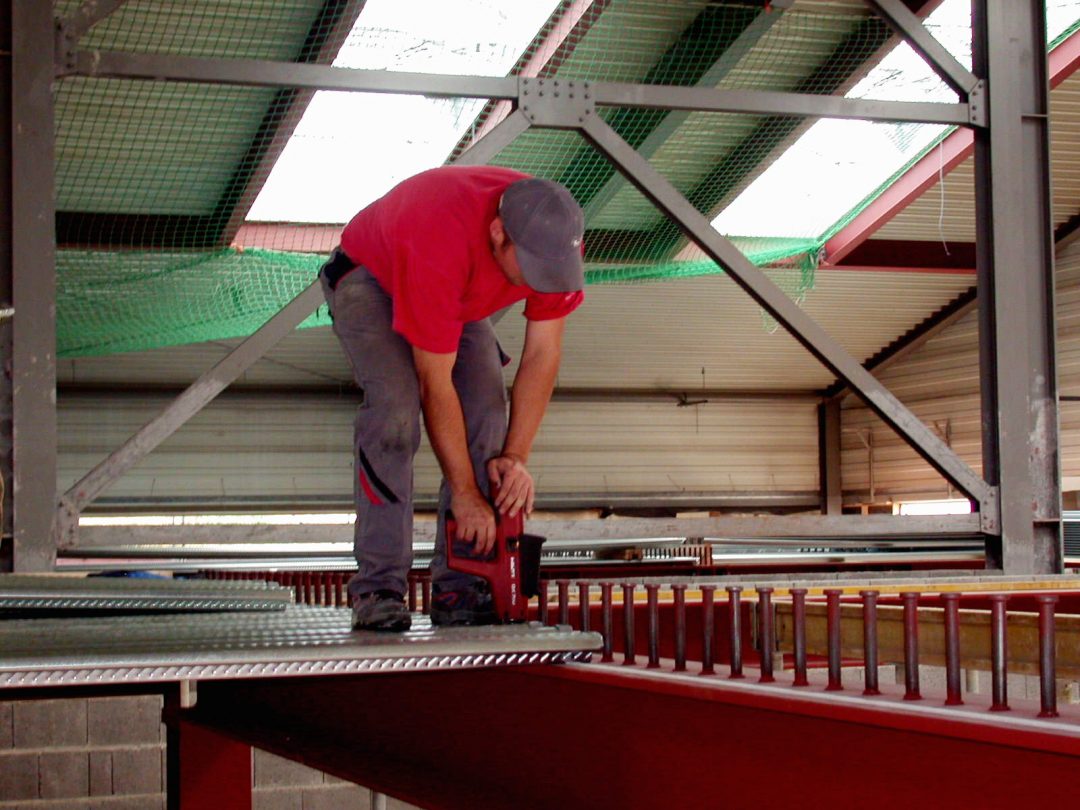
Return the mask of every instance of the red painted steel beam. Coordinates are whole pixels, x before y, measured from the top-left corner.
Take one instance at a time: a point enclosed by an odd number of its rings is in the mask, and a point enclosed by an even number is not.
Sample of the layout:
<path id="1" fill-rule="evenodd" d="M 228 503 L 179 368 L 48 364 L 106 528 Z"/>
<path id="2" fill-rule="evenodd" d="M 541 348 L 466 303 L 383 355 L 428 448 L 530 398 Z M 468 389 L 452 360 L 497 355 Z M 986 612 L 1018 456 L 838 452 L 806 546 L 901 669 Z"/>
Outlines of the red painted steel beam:
<path id="1" fill-rule="evenodd" d="M 971 129 L 958 129 L 945 138 L 943 142 L 914 165 L 847 225 L 827 242 L 825 248 L 826 261 L 829 266 L 837 265 L 882 227 L 935 184 L 974 153 L 974 135 Z M 1076 32 L 1049 53 L 1049 81 L 1052 89 L 1060 85 L 1080 67 L 1080 32 Z"/>
<path id="2" fill-rule="evenodd" d="M 170 810 L 252 810 L 252 746 L 220 734 L 211 728 L 179 719 L 178 724 L 179 736 L 179 785 L 168 785 Z"/>
<path id="3" fill-rule="evenodd" d="M 1080 737 L 1046 723 L 1046 732 L 1026 730 L 1004 718 L 946 719 L 920 706 L 885 705 L 885 699 L 849 698 L 704 678 L 660 676 L 621 667 L 578 666 L 266 681 L 201 683 L 199 704 L 187 718 L 241 740 L 426 808 L 627 807 L 797 806 L 812 795 L 814 806 L 846 806 L 857 796 L 885 806 L 981 807 L 1054 806 L 1080 766 Z"/>

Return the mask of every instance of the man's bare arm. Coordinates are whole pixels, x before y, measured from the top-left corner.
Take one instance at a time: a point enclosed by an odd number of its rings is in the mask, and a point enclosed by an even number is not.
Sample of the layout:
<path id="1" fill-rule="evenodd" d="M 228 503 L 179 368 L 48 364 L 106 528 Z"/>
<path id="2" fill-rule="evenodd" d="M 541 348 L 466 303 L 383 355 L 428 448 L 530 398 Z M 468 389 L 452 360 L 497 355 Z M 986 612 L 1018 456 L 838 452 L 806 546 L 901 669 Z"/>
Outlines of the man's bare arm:
<path id="1" fill-rule="evenodd" d="M 434 353 L 413 347 L 413 353 L 428 436 L 451 490 L 451 506 L 457 526 L 457 539 L 476 542 L 476 553 L 485 554 L 494 546 L 495 536 L 494 514 L 478 487 L 468 450 L 466 429 L 460 400 L 452 383 L 452 371 L 457 353 Z"/>
<path id="2" fill-rule="evenodd" d="M 532 511 L 535 496 L 533 480 L 526 467 L 531 449 L 553 391 L 561 359 L 561 347 L 565 318 L 528 322 L 522 358 L 513 384 L 509 430 L 502 455 L 490 462 L 488 467 L 489 477 L 500 487 L 496 507 L 502 512 L 507 512 L 512 516 L 523 508 L 527 514 Z"/>

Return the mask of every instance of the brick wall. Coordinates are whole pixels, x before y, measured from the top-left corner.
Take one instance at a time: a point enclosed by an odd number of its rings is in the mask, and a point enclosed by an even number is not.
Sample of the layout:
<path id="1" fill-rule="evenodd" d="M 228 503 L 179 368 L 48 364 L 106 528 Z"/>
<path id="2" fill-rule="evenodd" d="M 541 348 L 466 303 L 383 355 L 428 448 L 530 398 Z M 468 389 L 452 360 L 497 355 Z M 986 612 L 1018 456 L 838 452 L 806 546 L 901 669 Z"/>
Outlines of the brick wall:
<path id="1" fill-rule="evenodd" d="M 165 810 L 165 730 L 161 722 L 162 702 L 160 695 L 79 699 L 0 701 L 0 810 Z M 253 765 L 253 810 L 367 810 L 370 806 L 370 791 L 266 752 L 255 750 Z M 407 810 L 412 806 L 390 799 L 390 810 Z"/>
<path id="2" fill-rule="evenodd" d="M 161 698 L 157 696 L 0 702 L 0 810 L 23 807 L 38 810 L 164 810 L 164 732 L 161 723 Z"/>

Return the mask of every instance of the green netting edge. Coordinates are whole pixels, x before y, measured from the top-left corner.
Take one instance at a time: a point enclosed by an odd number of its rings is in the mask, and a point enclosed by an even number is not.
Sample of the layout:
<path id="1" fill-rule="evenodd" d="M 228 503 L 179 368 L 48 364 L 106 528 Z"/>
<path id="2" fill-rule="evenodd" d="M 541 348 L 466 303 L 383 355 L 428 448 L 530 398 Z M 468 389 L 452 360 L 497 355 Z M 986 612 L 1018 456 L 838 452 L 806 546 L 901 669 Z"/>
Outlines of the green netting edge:
<path id="1" fill-rule="evenodd" d="M 57 255 L 57 355 L 62 358 L 98 356 L 245 337 L 257 329 L 314 280 L 325 257 L 321 254 L 233 248 L 213 251 L 176 252 L 60 250 Z M 778 284 L 797 301 L 813 286 L 820 241 L 800 239 L 733 239 L 751 262 L 759 266 L 781 262 L 790 272 L 778 275 Z M 724 271 L 714 261 L 695 261 L 613 265 L 589 264 L 585 283 L 595 285 L 658 281 L 718 274 Z M 324 305 L 302 323 L 299 329 L 331 324 Z"/>

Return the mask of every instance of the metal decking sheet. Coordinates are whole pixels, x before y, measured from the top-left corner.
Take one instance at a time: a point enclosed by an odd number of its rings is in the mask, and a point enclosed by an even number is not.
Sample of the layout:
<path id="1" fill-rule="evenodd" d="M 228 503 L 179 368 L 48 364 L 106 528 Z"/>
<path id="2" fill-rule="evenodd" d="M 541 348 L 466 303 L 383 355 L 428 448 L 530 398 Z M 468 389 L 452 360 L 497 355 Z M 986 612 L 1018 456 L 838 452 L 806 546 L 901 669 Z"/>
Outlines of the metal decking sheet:
<path id="1" fill-rule="evenodd" d="M 376 672 L 432 670 L 588 660 L 601 644 L 600 635 L 535 624 L 482 627 L 433 628 L 426 616 L 414 615 L 414 627 L 410 632 L 395 634 L 351 631 L 351 613 L 346 609 L 292 605 L 280 612 L 166 614 L 120 617 L 0 620 L 0 687 L 107 684 Z"/>
<path id="2" fill-rule="evenodd" d="M 245 581 L 234 582 L 113 577 L 97 578 L 62 576 L 0 575 L 0 613 L 47 611 L 280 611 L 293 601 L 292 590 L 272 583 Z"/>

